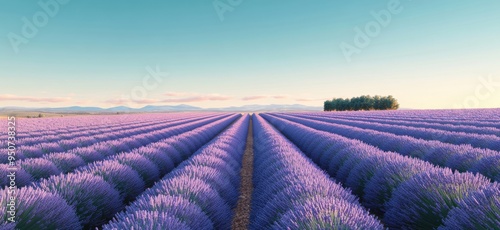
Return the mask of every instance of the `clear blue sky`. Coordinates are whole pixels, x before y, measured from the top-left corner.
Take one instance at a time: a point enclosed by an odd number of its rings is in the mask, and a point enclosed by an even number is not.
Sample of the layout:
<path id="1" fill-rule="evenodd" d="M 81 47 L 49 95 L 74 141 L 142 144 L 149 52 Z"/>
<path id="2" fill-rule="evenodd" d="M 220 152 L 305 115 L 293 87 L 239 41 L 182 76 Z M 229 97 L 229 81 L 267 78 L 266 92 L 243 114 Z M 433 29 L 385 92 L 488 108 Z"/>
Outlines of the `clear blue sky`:
<path id="1" fill-rule="evenodd" d="M 110 107 L 120 105 L 139 107 L 149 104 L 188 104 L 205 107 L 232 106 L 247 104 L 295 103 L 321 106 L 325 98 L 357 96 L 367 94 L 392 95 L 398 98 L 403 108 L 415 108 L 500 107 L 500 0 L 467 1 L 463 0 L 419 1 L 400 0 L 399 13 L 391 13 L 391 20 L 382 26 L 370 12 L 390 11 L 388 5 L 394 0 L 320 0 L 316 1 L 294 0 L 243 0 L 241 4 L 232 6 L 225 0 L 218 1 L 219 5 L 230 7 L 221 20 L 211 1 L 123 1 L 71 0 L 64 4 L 58 4 L 58 11 L 48 17 L 40 3 L 53 3 L 57 0 L 24 1 L 0 0 L 0 106 L 64 106 L 73 105 Z M 380 31 L 373 30 L 368 44 L 346 59 L 340 44 L 355 45 L 356 27 L 365 32 L 365 25 L 380 25 Z M 159 83 L 145 70 L 158 68 L 162 72 L 169 72 Z M 24 17 L 39 31 L 25 34 L 27 26 Z M 155 87 L 144 87 L 143 82 L 146 78 L 146 83 Z"/>

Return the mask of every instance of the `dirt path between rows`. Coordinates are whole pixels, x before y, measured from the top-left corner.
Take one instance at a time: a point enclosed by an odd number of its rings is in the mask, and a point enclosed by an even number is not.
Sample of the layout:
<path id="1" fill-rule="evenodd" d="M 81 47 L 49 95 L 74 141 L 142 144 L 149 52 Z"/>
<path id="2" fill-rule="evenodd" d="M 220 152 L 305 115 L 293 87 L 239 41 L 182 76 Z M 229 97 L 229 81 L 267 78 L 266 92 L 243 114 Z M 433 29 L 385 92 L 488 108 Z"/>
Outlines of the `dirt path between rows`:
<path id="1" fill-rule="evenodd" d="M 235 210 L 235 215 L 232 222 L 232 229 L 237 230 L 244 230 L 248 229 L 250 213 L 250 209 L 251 199 L 253 188 L 252 178 L 253 172 L 253 139 L 252 120 L 250 117 L 249 125 L 248 134 L 246 142 L 246 148 L 243 157 L 242 164 L 242 168 L 240 173 L 241 177 L 241 181 L 240 194 Z"/>

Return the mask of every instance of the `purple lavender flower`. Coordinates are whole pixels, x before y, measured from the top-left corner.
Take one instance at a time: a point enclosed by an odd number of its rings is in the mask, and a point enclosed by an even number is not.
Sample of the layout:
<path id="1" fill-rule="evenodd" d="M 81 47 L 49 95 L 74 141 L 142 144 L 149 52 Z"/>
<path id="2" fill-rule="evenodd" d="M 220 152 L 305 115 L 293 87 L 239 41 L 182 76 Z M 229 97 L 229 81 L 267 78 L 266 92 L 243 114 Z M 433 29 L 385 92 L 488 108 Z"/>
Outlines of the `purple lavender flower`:
<path id="1" fill-rule="evenodd" d="M 22 146 L 17 149 L 17 154 L 20 154 L 18 153 L 22 152 L 22 156 L 24 156 L 24 158 L 37 158 L 42 157 L 44 153 L 41 148 L 40 146 Z M 16 157 L 20 160 L 19 156 Z"/>
<path id="2" fill-rule="evenodd" d="M 40 143 L 41 148 L 44 153 L 61 152 L 65 151 L 64 150 L 59 144 L 55 143 Z"/>
<path id="3" fill-rule="evenodd" d="M 149 137 L 150 133 L 146 133 L 141 135 L 140 135 L 135 138 L 135 142 L 136 141 L 141 144 L 140 145 L 139 147 L 142 146 L 146 145 L 152 142 L 151 137 Z"/>
<path id="4" fill-rule="evenodd" d="M 96 138 L 96 136 L 90 137 L 90 136 L 88 137 L 80 137 L 75 140 L 79 143 L 80 143 L 80 145 L 84 146 L 88 146 L 94 144 L 98 142 Z"/>
<path id="5" fill-rule="evenodd" d="M 200 154 L 190 159 L 189 164 L 194 165 L 201 166 L 205 166 L 209 167 L 214 168 L 223 173 L 226 175 L 226 180 L 227 180 L 235 187 L 239 187 L 239 178 L 238 171 L 234 168 L 231 167 L 228 162 L 220 158 L 215 157 L 207 154 Z"/>
<path id="6" fill-rule="evenodd" d="M 185 159 L 189 157 L 194 151 L 191 151 L 189 147 L 178 137 L 176 137 L 168 139 L 166 143 L 174 147 L 180 155 L 182 159 Z"/>
<path id="7" fill-rule="evenodd" d="M 34 180 L 38 180 L 43 178 L 47 178 L 53 175 L 56 175 L 61 173 L 61 171 L 57 168 L 55 164 L 50 161 L 46 159 L 40 158 L 35 158 L 31 159 L 26 159 L 21 162 L 20 163 L 21 168 L 22 168 L 31 175 Z"/>
<path id="8" fill-rule="evenodd" d="M 192 229 L 213 229 L 212 223 L 208 216 L 203 212 L 201 208 L 196 205 L 188 200 L 180 196 L 173 196 L 160 194 L 158 195 L 148 196 L 142 197 L 134 202 L 127 208 L 127 212 L 136 212 L 142 210 L 153 211 L 163 213 L 168 213 L 180 220 Z M 117 219 L 121 219 L 119 216 Z"/>
<path id="9" fill-rule="evenodd" d="M 357 199 L 347 190 L 336 184 L 295 146 L 283 137 L 260 117 L 257 114 L 254 118 L 254 173 L 254 189 L 252 199 L 252 210 L 250 218 L 250 229 L 314 229 L 357 228 L 382 229 L 383 225 L 361 207 Z M 337 214 L 342 202 L 346 203 L 346 209 L 352 209 L 356 216 Z M 320 145 L 321 143 L 310 138 L 315 144 L 308 143 L 310 150 L 316 149 L 315 145 Z M 362 159 L 363 154 L 358 151 L 353 151 L 352 155 L 359 154 L 358 159 Z M 280 126 L 281 128 L 293 131 L 294 127 L 290 126 Z M 306 138 L 302 138 L 302 144 L 307 143 Z M 332 146 L 322 146 L 323 150 L 330 148 Z M 305 207 L 299 213 L 297 207 Z M 327 142 L 331 139 L 320 139 Z"/>
<path id="10" fill-rule="evenodd" d="M 151 186 L 155 181 L 159 180 L 159 176 L 160 172 L 156 165 L 147 158 L 139 154 L 135 153 L 123 153 L 111 158 L 117 161 L 122 164 L 129 166 L 139 174 L 144 182 L 146 186 Z"/>
<path id="11" fill-rule="evenodd" d="M 67 150 L 79 147 L 81 147 L 81 143 L 74 139 L 67 139 L 65 140 L 61 140 L 57 143 L 64 149 Z"/>
<path id="12" fill-rule="evenodd" d="M 332 138 L 331 140 L 327 141 L 325 141 L 316 147 L 316 149 L 315 147 L 311 153 L 310 157 L 314 162 L 318 162 L 319 163 L 321 167 L 327 167 L 332 156 L 333 156 L 337 153 L 339 149 L 343 149 L 348 147 L 352 145 L 352 143 L 340 142 L 337 141 Z"/>
<path id="13" fill-rule="evenodd" d="M 373 156 L 377 152 L 376 148 L 370 147 L 372 146 L 362 145 L 358 144 L 342 150 L 332 157 L 330 163 L 328 167 L 328 171 L 330 175 L 338 179 L 341 181 L 345 181 L 349 175 L 351 169 L 359 160 L 369 156 Z"/>
<path id="14" fill-rule="evenodd" d="M 106 181 L 114 186 L 116 190 L 120 192 L 120 196 L 127 202 L 133 200 L 138 195 L 145 190 L 145 185 L 138 173 L 128 166 L 121 164 L 115 160 L 107 160 L 105 161 L 95 162 L 77 171 L 84 172 L 99 176 L 100 176 Z"/>
<path id="15" fill-rule="evenodd" d="M 202 180 L 182 175 L 171 178 L 171 179 L 162 181 L 154 186 L 154 193 L 175 196 L 180 196 L 199 206 L 204 212 L 208 214 L 213 223 L 215 228 L 226 229 L 230 229 L 231 219 L 231 214 L 232 212 L 229 206 L 212 186 L 206 182 Z"/>
<path id="16" fill-rule="evenodd" d="M 474 192 L 484 188 L 490 183 L 485 177 L 468 173 L 454 173 L 449 169 L 434 169 L 419 174 L 413 177 L 399 186 L 394 192 L 392 197 L 387 205 L 387 211 L 384 217 L 384 222 L 388 227 L 395 228 L 430 229 L 436 228 L 440 226 L 450 210 L 457 206 L 463 199 Z"/>
<path id="17" fill-rule="evenodd" d="M 365 210 L 358 206 L 341 199 L 334 198 L 316 197 L 318 196 L 309 198 L 305 203 L 298 206 L 296 206 L 283 215 L 270 229 L 384 229 L 383 225 L 378 220 L 372 216 Z"/>
<path id="18" fill-rule="evenodd" d="M 33 179 L 30 174 L 26 172 L 23 168 L 19 167 L 15 167 L 17 168 L 15 172 L 15 177 L 11 174 L 12 170 L 9 170 L 9 166 L 6 164 L 0 164 L 0 175 L 2 175 L 2 177 L 0 177 L 0 188 L 2 188 L 6 186 L 10 186 L 11 178 L 15 178 L 15 183 L 17 187 L 22 187 L 27 185 L 31 183 Z"/>
<path id="19" fill-rule="evenodd" d="M 288 120 L 320 130 L 359 140 L 375 146 L 385 151 L 393 151 L 405 155 L 419 158 L 440 166 L 446 166 L 461 171 L 470 171 L 474 165 L 483 159 L 492 156 L 500 154 L 499 152 L 493 150 L 499 150 L 498 137 L 493 138 L 489 136 L 472 134 L 460 134 L 461 136 L 456 144 L 452 144 L 439 141 L 439 136 L 425 140 L 409 136 L 405 133 L 395 134 L 371 129 L 372 122 L 369 126 L 362 128 L 322 121 L 322 116 L 297 114 L 289 115 L 282 114 L 276 115 L 266 115 L 262 115 L 289 135 L 292 135 L 295 141 L 304 149 L 308 147 L 307 143 L 311 142 L 311 140 L 318 140 L 323 135 L 315 135 L 315 138 L 302 136 L 300 129 L 291 127 L 295 124 L 286 120 Z M 322 158 L 318 163 L 324 169 L 324 161 L 331 161 L 330 156 L 320 153 L 314 153 L 308 152 L 314 160 L 318 154 Z M 491 149 L 481 149 L 480 146 Z M 307 140 L 307 142 L 302 143 L 303 140 Z M 290 133 L 295 131 L 295 135 Z M 489 178 L 494 180 L 494 176 Z"/>
<path id="20" fill-rule="evenodd" d="M 130 151 L 130 147 L 124 142 L 121 140 L 112 140 L 107 142 L 111 147 L 111 149 L 115 152 L 119 152 Z"/>
<path id="21" fill-rule="evenodd" d="M 77 155 L 73 153 L 54 153 L 46 155 L 43 157 L 55 164 L 58 169 L 63 173 L 67 173 L 72 171 L 79 167 L 80 167 L 86 164 L 84 160 L 80 157 Z"/>
<path id="22" fill-rule="evenodd" d="M 385 208 L 386 204 L 392 196 L 395 189 L 402 183 L 419 173 L 431 170 L 434 168 L 430 163 L 404 157 L 406 158 L 394 158 L 387 164 L 385 164 L 380 167 L 377 166 L 377 170 L 365 186 L 364 190 L 363 205 L 368 208 L 375 214 L 382 215 L 386 210 Z"/>
<path id="23" fill-rule="evenodd" d="M 146 211 L 142 210 L 137 212 L 121 214 L 117 217 L 118 219 L 108 224 L 103 226 L 103 230 L 128 229 L 165 229 L 186 230 L 190 230 L 193 228 L 190 228 L 180 220 L 169 214 L 168 213 L 152 211 Z"/>
<path id="24" fill-rule="evenodd" d="M 116 153 L 116 152 L 113 151 L 110 145 L 109 145 L 105 142 L 101 142 L 94 144 L 88 147 L 91 148 L 96 152 L 100 153 L 102 156 L 107 157 L 112 155 Z"/>
<path id="25" fill-rule="evenodd" d="M 455 154 L 450 158 L 446 161 L 445 166 L 454 169 L 458 170 L 462 172 L 467 171 L 471 171 L 471 168 L 478 162 L 485 158 L 497 156 L 500 156 L 499 152 L 483 149 L 475 149 L 475 151 L 466 151 L 468 150 L 467 146 L 460 145 L 462 146 L 457 146 L 457 154 Z M 489 176 L 484 174 L 482 175 Z M 492 179 L 495 177 L 491 177 Z"/>
<path id="26" fill-rule="evenodd" d="M 176 165 L 183 161 L 183 158 L 177 149 L 176 149 L 171 145 L 167 143 L 162 142 L 158 142 L 156 143 L 152 143 L 154 144 L 148 146 L 145 149 L 141 148 L 139 150 L 141 153 L 144 149 L 145 152 L 150 152 L 152 151 L 160 153 L 164 155 L 168 156 L 172 163 Z"/>
<path id="27" fill-rule="evenodd" d="M 152 147 L 146 146 L 134 151 L 134 152 L 139 154 L 145 157 L 155 164 L 160 172 L 159 176 L 161 177 L 172 170 L 175 166 L 173 161 L 169 156 L 169 155 L 163 153 L 157 149 L 156 149 Z"/>
<path id="28" fill-rule="evenodd" d="M 104 159 L 104 156 L 90 147 L 86 147 L 84 148 L 77 148 L 70 151 L 69 152 L 77 155 L 83 159 L 86 163 L 90 163 Z"/>
<path id="29" fill-rule="evenodd" d="M 442 226 L 438 229 L 446 230 L 448 229 L 452 230 L 485 229 L 496 229 L 500 227 L 500 185 L 496 183 L 474 193 L 467 197 L 455 208 L 450 211 Z"/>
<path id="30" fill-rule="evenodd" d="M 380 168 L 384 167 L 392 162 L 399 160 L 399 161 L 403 161 L 405 158 L 395 153 L 388 152 L 386 154 L 370 156 L 366 156 L 366 158 L 362 159 L 353 167 L 345 181 L 346 186 L 352 189 L 353 193 L 360 197 L 364 197 L 364 190 L 368 182 Z"/>
<path id="31" fill-rule="evenodd" d="M 494 155 L 496 156 L 491 156 L 485 157 L 481 159 L 472 166 L 470 170 L 472 172 L 477 172 L 490 178 L 495 181 L 500 182 L 500 155 Z"/>
<path id="32" fill-rule="evenodd" d="M 261 200 L 266 200 L 265 204 L 259 209 L 260 215 L 256 216 L 257 222 L 259 226 L 263 227 L 273 223 L 274 220 L 278 219 L 286 212 L 306 202 L 311 197 L 317 196 L 322 197 L 337 198 L 353 204 L 360 205 L 354 196 L 337 184 L 325 177 L 319 176 L 321 174 L 311 174 L 309 175 L 315 179 L 308 180 L 304 177 L 297 181 L 290 181 L 290 183 L 286 183 L 282 182 L 281 185 L 274 185 L 281 188 L 272 194 L 270 194 L 266 197 L 262 196 Z"/>
<path id="33" fill-rule="evenodd" d="M 180 170 L 172 172 L 172 176 L 187 176 L 191 178 L 199 178 L 213 186 L 218 193 L 226 202 L 232 206 L 237 203 L 238 195 L 237 187 L 232 184 L 230 180 L 226 178 L 230 176 L 235 176 L 227 173 L 227 172 L 210 167 L 191 164 L 184 167 Z"/>
<path id="34" fill-rule="evenodd" d="M 133 138 L 125 138 L 121 140 L 128 148 L 129 149 L 123 150 L 121 151 L 129 151 L 131 149 L 140 147 L 143 145 L 140 142 Z"/>

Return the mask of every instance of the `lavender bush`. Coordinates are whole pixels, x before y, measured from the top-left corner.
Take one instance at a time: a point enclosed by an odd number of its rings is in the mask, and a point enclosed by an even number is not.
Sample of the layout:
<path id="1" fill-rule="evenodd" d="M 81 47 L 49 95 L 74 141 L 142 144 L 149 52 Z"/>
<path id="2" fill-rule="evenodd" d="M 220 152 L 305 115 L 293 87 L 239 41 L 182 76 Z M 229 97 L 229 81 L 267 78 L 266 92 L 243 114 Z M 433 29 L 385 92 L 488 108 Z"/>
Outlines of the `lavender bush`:
<path id="1" fill-rule="evenodd" d="M 114 187 L 120 194 L 120 198 L 127 202 L 131 201 L 145 189 L 145 185 L 138 173 L 130 167 L 119 163 L 118 161 L 112 160 L 107 160 L 94 163 L 78 170 L 78 172 L 88 173 L 102 177 L 105 181 L 114 186 Z"/>
<path id="2" fill-rule="evenodd" d="M 252 210 L 250 220 L 250 229 L 357 229 L 361 228 L 372 229 L 383 229 L 382 224 L 361 207 L 357 199 L 347 190 L 343 189 L 340 185 L 335 183 L 309 160 L 304 155 L 300 150 L 278 133 L 258 115 L 254 115 L 254 145 L 255 163 L 254 174 L 254 189 L 252 197 Z M 350 210 L 343 212 L 338 210 Z"/>
<path id="3" fill-rule="evenodd" d="M 75 174 L 69 174 L 57 176 L 53 176 L 45 180 L 43 180 L 36 186 L 41 189 L 50 193 L 59 195 L 72 207 L 74 208 L 82 225 L 90 227 L 100 225 L 110 218 L 123 207 L 123 202 L 118 191 L 114 189 L 112 185 L 105 181 L 101 177 L 86 173 L 79 173 Z"/>
<path id="4" fill-rule="evenodd" d="M 186 230 L 190 230 L 193 228 L 190 228 L 180 220 L 167 213 L 163 212 L 147 211 L 136 211 L 138 212 L 128 213 L 124 215 L 119 215 L 119 221 L 112 222 L 109 224 L 104 226 L 103 229 L 115 230 L 116 229 L 165 229 Z"/>
<path id="5" fill-rule="evenodd" d="M 17 167 L 17 168 L 15 172 L 15 182 L 17 187 L 22 187 L 29 184 L 33 181 L 33 179 L 30 174 L 26 172 L 23 168 Z M 12 176 L 11 178 L 9 175 L 12 171 L 7 164 L 0 164 L 0 175 L 2 175 L 2 177 L 0 177 L 0 188 L 4 188 L 5 186 L 9 186 L 11 181 Z"/>
<path id="6" fill-rule="evenodd" d="M 442 226 L 438 229 L 462 230 L 471 229 L 497 229 L 500 225 L 500 185 L 495 183 L 496 184 L 491 185 L 486 188 L 473 193 L 460 202 L 458 206 L 450 211 Z"/>
<path id="7" fill-rule="evenodd" d="M 44 158 L 50 161 L 63 173 L 67 173 L 72 171 L 79 167 L 84 166 L 86 163 L 81 157 L 75 154 L 71 153 L 52 153 L 54 154 L 45 155 Z"/>
<path id="8" fill-rule="evenodd" d="M 49 176 L 60 174 L 61 172 L 56 166 L 55 164 L 50 161 L 46 159 L 40 158 L 34 158 L 32 159 L 26 159 L 21 162 L 20 163 L 20 167 L 22 168 L 31 175 L 34 180 L 39 180 L 41 179 L 51 177 Z"/>

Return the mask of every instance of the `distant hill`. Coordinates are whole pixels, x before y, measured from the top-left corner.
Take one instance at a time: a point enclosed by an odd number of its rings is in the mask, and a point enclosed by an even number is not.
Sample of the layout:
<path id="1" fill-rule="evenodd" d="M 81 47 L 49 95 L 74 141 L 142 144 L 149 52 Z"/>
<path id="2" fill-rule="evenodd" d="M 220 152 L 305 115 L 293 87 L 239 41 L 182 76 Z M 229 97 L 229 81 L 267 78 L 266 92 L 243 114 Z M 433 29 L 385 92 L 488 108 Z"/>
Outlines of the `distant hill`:
<path id="1" fill-rule="evenodd" d="M 289 111 L 322 111 L 322 107 L 307 106 L 298 104 L 284 105 L 277 104 L 265 105 L 249 105 L 228 107 L 216 108 L 202 108 L 183 104 L 171 106 L 167 105 L 161 106 L 149 105 L 139 108 L 132 108 L 124 106 L 120 106 L 108 108 L 92 107 L 85 107 L 77 106 L 53 108 L 38 108 L 16 107 L 6 107 L 0 108 L 0 113 L 5 114 L 15 112 L 36 112 L 40 113 L 83 114 L 118 113 L 134 113 L 157 112 L 172 112 L 195 111 L 232 112 L 266 112 Z"/>
<path id="2" fill-rule="evenodd" d="M 157 106 L 149 105 L 139 109 L 138 110 L 142 112 L 158 112 L 177 111 L 198 111 L 203 110 L 203 108 L 191 106 L 189 105 L 180 104 L 182 105 L 170 106 Z"/>

